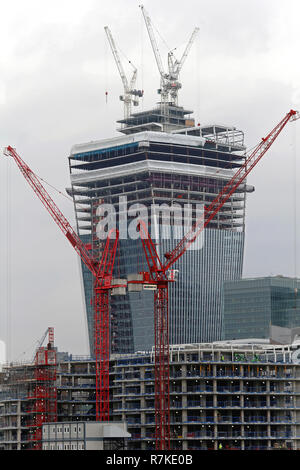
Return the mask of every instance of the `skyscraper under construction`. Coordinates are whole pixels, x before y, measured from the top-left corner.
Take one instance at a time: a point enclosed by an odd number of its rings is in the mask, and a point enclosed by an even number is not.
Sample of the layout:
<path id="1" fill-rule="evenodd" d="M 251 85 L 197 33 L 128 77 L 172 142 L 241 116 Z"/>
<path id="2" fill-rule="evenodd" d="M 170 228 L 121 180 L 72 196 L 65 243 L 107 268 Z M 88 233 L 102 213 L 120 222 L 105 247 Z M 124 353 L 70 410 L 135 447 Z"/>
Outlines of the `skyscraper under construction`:
<path id="1" fill-rule="evenodd" d="M 160 101 L 156 107 L 147 111 L 132 113 L 129 106 L 141 93 L 137 90 L 130 90 L 124 81 L 124 118 L 118 121 L 120 136 L 93 142 L 74 145 L 69 156 L 71 187 L 68 192 L 73 196 L 78 233 L 97 257 L 103 248 L 103 240 L 99 239 L 99 207 L 114 207 L 114 216 L 120 231 L 120 238 L 114 274 L 115 278 L 124 279 L 145 269 L 146 263 L 141 240 L 129 234 L 133 220 L 141 207 L 146 208 L 151 216 L 151 237 L 154 232 L 157 249 L 161 257 L 175 245 L 180 237 L 176 221 L 179 213 L 184 214 L 182 220 L 186 222 L 185 209 L 193 222 L 197 217 L 196 208 L 210 203 L 245 160 L 244 136 L 242 131 L 230 126 L 210 125 L 195 125 L 192 112 L 178 105 L 177 93 L 181 85 L 178 80 L 178 73 L 191 45 L 191 39 L 181 61 L 169 60 L 169 74 L 161 73 Z M 254 190 L 244 183 L 229 199 L 204 231 L 204 236 L 197 249 L 188 250 L 176 263 L 177 282 L 169 288 L 169 335 L 171 344 L 206 342 L 222 339 L 222 286 L 224 281 L 241 278 L 243 263 L 246 193 Z M 110 303 L 110 338 L 111 352 L 122 353 L 151 349 L 154 341 L 153 293 L 145 290 L 138 292 L 125 291 L 122 295 L 112 295 Z M 93 308 L 91 304 L 93 293 L 93 279 L 89 271 L 82 265 L 82 277 L 91 350 L 93 352 Z M 168 225 L 160 213 L 162 207 L 168 207 L 172 213 Z M 143 10 L 150 38 L 153 40 L 150 19 Z M 120 67 L 114 43 L 110 37 L 111 45 L 117 62 Z M 179 212 L 174 216 L 175 206 Z"/>

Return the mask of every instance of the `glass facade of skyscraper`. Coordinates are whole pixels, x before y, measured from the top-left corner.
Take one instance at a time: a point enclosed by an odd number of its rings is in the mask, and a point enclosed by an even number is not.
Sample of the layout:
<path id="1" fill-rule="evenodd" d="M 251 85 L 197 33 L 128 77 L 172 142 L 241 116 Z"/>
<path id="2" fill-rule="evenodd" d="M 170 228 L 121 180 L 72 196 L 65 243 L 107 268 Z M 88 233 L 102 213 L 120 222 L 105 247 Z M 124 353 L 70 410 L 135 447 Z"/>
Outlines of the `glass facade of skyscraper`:
<path id="1" fill-rule="evenodd" d="M 248 279 L 243 279 L 224 283 L 224 317 L 223 321 L 224 329 L 224 339 L 269 338 L 270 334 L 270 325 L 278 326 L 288 328 L 300 327 L 300 280 L 297 279 L 278 276 L 270 277 Z"/>
<path id="2" fill-rule="evenodd" d="M 120 203 L 121 199 L 126 201 L 127 213 L 127 228 L 132 223 L 133 217 L 137 217 L 136 204 L 142 204 L 151 214 L 154 206 L 159 208 L 164 204 L 170 207 L 179 207 L 185 221 L 184 209 L 188 208 L 192 222 L 197 218 L 196 208 L 210 203 L 244 161 L 243 133 L 233 128 L 221 126 L 187 127 L 181 126 L 167 132 L 152 130 L 150 124 L 142 122 L 141 127 L 133 130 L 125 127 L 122 132 L 127 135 L 105 140 L 76 145 L 72 148 L 69 160 L 72 187 L 68 191 L 74 199 L 78 233 L 99 257 L 104 244 L 97 236 L 97 226 L 99 222 L 98 208 L 105 204 L 111 204 L 115 209 L 117 225 L 124 210 Z M 222 285 L 225 280 L 239 279 L 242 273 L 244 245 L 245 193 L 254 189 L 243 183 L 204 230 L 204 236 L 199 248 L 188 251 L 172 266 L 178 270 L 178 279 L 170 288 L 169 302 L 170 344 L 220 340 L 222 331 Z M 122 353 L 148 349 L 153 345 L 154 331 L 153 292 L 143 291 L 137 293 L 129 292 L 124 296 L 118 295 L 111 296 L 110 309 L 111 315 L 111 352 Z M 116 258 L 114 276 L 121 279 L 147 268 L 141 240 L 121 236 Z M 177 215 L 170 218 L 169 237 L 164 237 L 165 223 L 158 210 L 155 214 L 157 249 L 161 257 L 179 242 L 179 236 L 175 228 Z M 92 278 L 83 265 L 83 282 L 91 347 L 93 351 L 93 310 L 91 305 L 92 287 Z"/>

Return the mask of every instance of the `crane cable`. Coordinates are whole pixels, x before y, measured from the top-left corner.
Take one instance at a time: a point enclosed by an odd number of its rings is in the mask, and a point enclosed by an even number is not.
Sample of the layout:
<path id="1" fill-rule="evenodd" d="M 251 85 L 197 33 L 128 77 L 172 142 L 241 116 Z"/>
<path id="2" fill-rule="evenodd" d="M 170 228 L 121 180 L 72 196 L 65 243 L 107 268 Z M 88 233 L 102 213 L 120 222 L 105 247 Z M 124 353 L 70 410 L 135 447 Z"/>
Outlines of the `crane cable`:
<path id="1" fill-rule="evenodd" d="M 293 155 L 294 161 L 294 257 L 295 255 L 294 270 L 295 278 L 297 278 L 298 267 L 297 250 L 297 214 L 298 210 L 297 199 L 297 153 L 296 129 L 293 125 L 292 133 L 293 131 L 294 149 Z"/>
<path id="2" fill-rule="evenodd" d="M 67 199 L 70 202 L 74 204 L 75 203 L 78 207 L 86 209 L 85 208 L 85 207 L 77 202 L 73 200 L 74 199 L 70 197 L 65 194 L 54 186 L 44 179 L 35 173 L 36 176 L 47 185 L 55 191 L 60 195 Z"/>
<path id="3" fill-rule="evenodd" d="M 6 261 L 5 265 L 6 267 L 6 302 L 5 306 L 6 316 L 6 352 L 7 356 L 6 358 L 7 362 L 12 361 L 12 336 L 11 332 L 12 316 L 12 305 L 11 301 L 12 297 L 12 284 L 11 280 L 12 276 L 12 272 L 11 267 L 12 267 L 11 258 L 11 213 L 12 215 L 11 206 L 12 206 L 11 201 L 12 192 L 11 189 L 11 162 L 9 162 L 6 167 Z"/>
<path id="4" fill-rule="evenodd" d="M 51 184 L 41 177 L 35 173 L 36 176 L 42 181 L 54 190 L 59 194 L 66 198 L 68 200 L 72 202 L 73 202 L 73 199 L 66 195 L 61 191 Z"/>
<path id="5" fill-rule="evenodd" d="M 141 78 L 142 79 L 138 78 L 138 82 L 139 84 L 139 79 L 141 84 L 140 90 L 144 90 L 144 27 L 143 29 L 144 24 L 143 19 L 141 14 L 140 19 L 140 33 L 141 37 L 140 37 L 141 57 L 141 62 L 140 66 L 141 72 L 139 75 Z M 142 111 L 144 111 L 144 93 L 143 93 L 141 101 L 142 101 Z"/>
<path id="6" fill-rule="evenodd" d="M 105 98 L 106 106 L 108 103 L 108 68 L 109 64 L 108 59 L 108 45 L 106 40 L 104 40 L 104 48 L 105 66 L 105 75 L 104 79 L 105 83 Z"/>
<path id="7" fill-rule="evenodd" d="M 293 175 L 292 174 L 293 182 L 293 192 L 292 196 L 293 200 L 293 216 L 292 214 L 293 220 L 293 248 L 292 255 L 294 258 L 293 268 L 294 272 L 294 297 L 295 301 L 294 306 L 295 310 L 297 309 L 298 291 L 298 282 L 297 278 L 298 268 L 298 263 L 297 256 L 298 258 L 297 241 L 297 190 L 297 137 L 296 130 L 293 125 L 293 129 L 291 129 L 292 135 L 292 145 L 291 143 L 292 151 L 292 158 L 293 160 L 292 165 L 293 165 L 292 169 Z"/>

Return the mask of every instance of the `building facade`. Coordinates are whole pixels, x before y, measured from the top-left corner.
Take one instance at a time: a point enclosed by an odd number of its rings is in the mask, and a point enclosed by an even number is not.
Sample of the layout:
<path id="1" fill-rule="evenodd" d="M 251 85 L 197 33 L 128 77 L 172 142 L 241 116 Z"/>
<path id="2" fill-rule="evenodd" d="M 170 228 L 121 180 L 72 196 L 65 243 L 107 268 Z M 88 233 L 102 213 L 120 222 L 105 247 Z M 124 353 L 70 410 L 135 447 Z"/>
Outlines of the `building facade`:
<path id="1" fill-rule="evenodd" d="M 73 146 L 69 159 L 71 186 L 68 190 L 74 201 L 78 233 L 96 256 L 100 256 L 104 241 L 98 239 L 97 228 L 107 213 L 100 215 L 101 209 L 110 204 L 114 207 L 117 227 L 126 227 L 121 236 L 115 266 L 115 277 L 124 278 L 147 268 L 141 241 L 136 238 L 135 223 L 141 206 L 147 210 L 150 235 L 155 237 L 159 254 L 163 260 L 165 253 L 176 246 L 183 234 L 181 225 L 192 223 L 197 217 L 197 208 L 209 205 L 244 161 L 244 133 L 232 127 L 218 126 L 194 126 L 193 120 L 185 118 L 188 112 L 182 108 L 169 105 L 167 117 L 160 108 L 144 113 L 138 113 L 121 122 L 121 136 Z M 170 289 L 170 344 L 220 340 L 222 331 L 222 283 L 227 280 L 239 279 L 242 273 L 244 245 L 245 205 L 246 192 L 254 189 L 244 183 L 229 199 L 205 230 L 200 248 L 188 251 L 173 265 L 178 271 L 178 280 Z M 111 353 L 127 353 L 152 348 L 154 334 L 153 293 L 143 292 L 111 297 Z M 91 351 L 93 353 L 93 310 L 91 304 L 93 286 L 91 275 L 83 265 L 82 274 Z M 161 215 L 162 206 L 171 209 L 170 222 L 166 222 Z M 122 218 L 125 213 L 127 218 L 125 222 Z"/>
<path id="2" fill-rule="evenodd" d="M 245 342 L 238 344 L 233 342 L 208 344 L 173 345 L 170 351 L 170 416 L 171 450 L 209 450 L 228 449 L 249 450 L 300 449 L 300 342 L 289 345 L 273 345 L 262 342 Z M 127 442 L 128 449 L 155 449 L 154 380 L 153 351 L 126 355 L 114 355 L 110 361 L 110 421 L 117 423 L 126 423 L 130 437 Z M 77 425 L 76 433 L 80 422 L 95 422 L 95 363 L 91 358 L 73 358 L 58 363 L 57 370 L 57 426 Z M 28 410 L 31 406 L 28 397 L 28 390 L 31 365 L 19 365 L 6 366 L 0 374 L 0 448 L 5 450 L 30 448 L 31 440 L 28 425 Z M 79 437 L 75 440 L 83 444 Z"/>
<path id="3" fill-rule="evenodd" d="M 259 338 L 268 338 L 270 334 L 270 325 L 286 328 L 294 328 L 300 326 L 300 280 L 281 276 L 246 279 L 224 282 L 224 339 L 234 339 L 254 337 Z"/>
<path id="4" fill-rule="evenodd" d="M 68 450 L 66 451 L 82 450 L 86 451 L 91 450 L 126 450 L 126 441 L 130 436 L 126 429 L 125 423 L 112 423 L 90 422 L 86 421 L 78 422 L 48 423 L 42 425 L 42 450 Z"/>

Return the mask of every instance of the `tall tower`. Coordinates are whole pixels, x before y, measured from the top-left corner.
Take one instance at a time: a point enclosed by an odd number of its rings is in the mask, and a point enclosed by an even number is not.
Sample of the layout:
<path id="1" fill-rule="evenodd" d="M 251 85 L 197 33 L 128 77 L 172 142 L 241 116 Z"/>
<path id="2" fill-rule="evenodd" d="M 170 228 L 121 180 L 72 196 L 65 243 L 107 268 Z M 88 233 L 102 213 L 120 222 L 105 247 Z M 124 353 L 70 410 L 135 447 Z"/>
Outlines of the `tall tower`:
<path id="1" fill-rule="evenodd" d="M 114 278 L 125 278 L 147 268 L 141 241 L 136 239 L 133 226 L 141 205 L 151 221 L 151 237 L 156 236 L 157 250 L 162 254 L 171 250 L 179 240 L 177 220 L 179 211 L 185 222 L 186 213 L 195 221 L 197 206 L 209 205 L 245 160 L 244 133 L 234 127 L 216 125 L 196 126 L 190 110 L 178 105 L 179 73 L 197 32 L 196 27 L 181 58 L 178 62 L 171 51 L 168 55 L 168 73 L 164 72 L 148 14 L 142 9 L 161 79 L 160 101 L 154 108 L 141 112 L 125 113 L 124 119 L 118 120 L 120 136 L 76 145 L 71 148 L 69 159 L 71 183 L 68 193 L 73 196 L 78 233 L 96 256 L 103 249 L 103 240 L 99 239 L 98 228 L 105 214 L 100 211 L 106 204 L 114 208 L 113 217 L 116 221 L 120 234 Z M 246 193 L 255 189 L 244 184 L 231 196 L 205 230 L 201 248 L 189 251 L 177 261 L 178 279 L 175 285 L 170 287 L 169 298 L 170 344 L 177 344 L 220 340 L 222 333 L 222 287 L 224 281 L 239 279 L 242 274 L 243 261 Z M 128 290 L 125 296 L 111 296 L 110 340 L 111 352 L 122 353 L 150 349 L 154 342 L 153 292 L 132 292 Z M 91 350 L 93 352 L 93 309 L 91 305 L 93 282 L 91 274 L 82 265 L 82 277 Z M 170 209 L 170 218 L 167 224 L 161 213 L 162 206 Z M 180 210 L 174 215 L 174 207 Z M 119 69 L 118 57 L 114 54 Z"/>
<path id="2" fill-rule="evenodd" d="M 69 158 L 71 178 L 71 187 L 68 191 L 74 199 L 78 234 L 93 249 L 101 251 L 102 240 L 97 239 L 97 227 L 99 223 L 98 207 L 104 203 L 114 206 L 117 224 L 121 214 L 127 210 L 127 228 L 137 215 L 134 204 L 146 206 L 150 215 L 154 205 L 159 208 L 163 203 L 172 208 L 175 204 L 183 209 L 189 205 L 194 219 L 196 204 L 209 204 L 244 160 L 244 139 L 243 132 L 232 127 L 214 125 L 206 126 L 187 126 L 192 120 L 182 108 L 170 105 L 169 120 L 161 125 L 160 106 L 147 112 L 134 114 L 127 120 L 122 120 L 122 136 L 73 146 Z M 241 278 L 243 261 L 246 193 L 252 191 L 252 187 L 243 185 L 230 199 L 205 230 L 202 248 L 188 252 L 177 262 L 178 280 L 170 290 L 170 344 L 221 340 L 222 325 L 221 290 L 224 281 Z M 153 293 L 143 291 L 137 294 L 129 292 L 124 296 L 111 297 L 111 342 L 112 352 L 128 352 L 150 348 L 153 344 Z M 142 270 L 145 264 L 141 241 L 121 233 L 115 277 L 123 278 Z M 92 295 L 92 277 L 83 265 L 82 272 L 91 347 L 93 343 L 93 311 L 90 302 Z M 158 248 L 163 253 L 169 251 L 177 240 L 175 232 L 171 226 L 169 236 L 163 237 L 164 222 L 157 217 Z M 178 111 L 173 121 L 172 113 Z M 157 125 L 160 129 L 153 131 Z"/>

